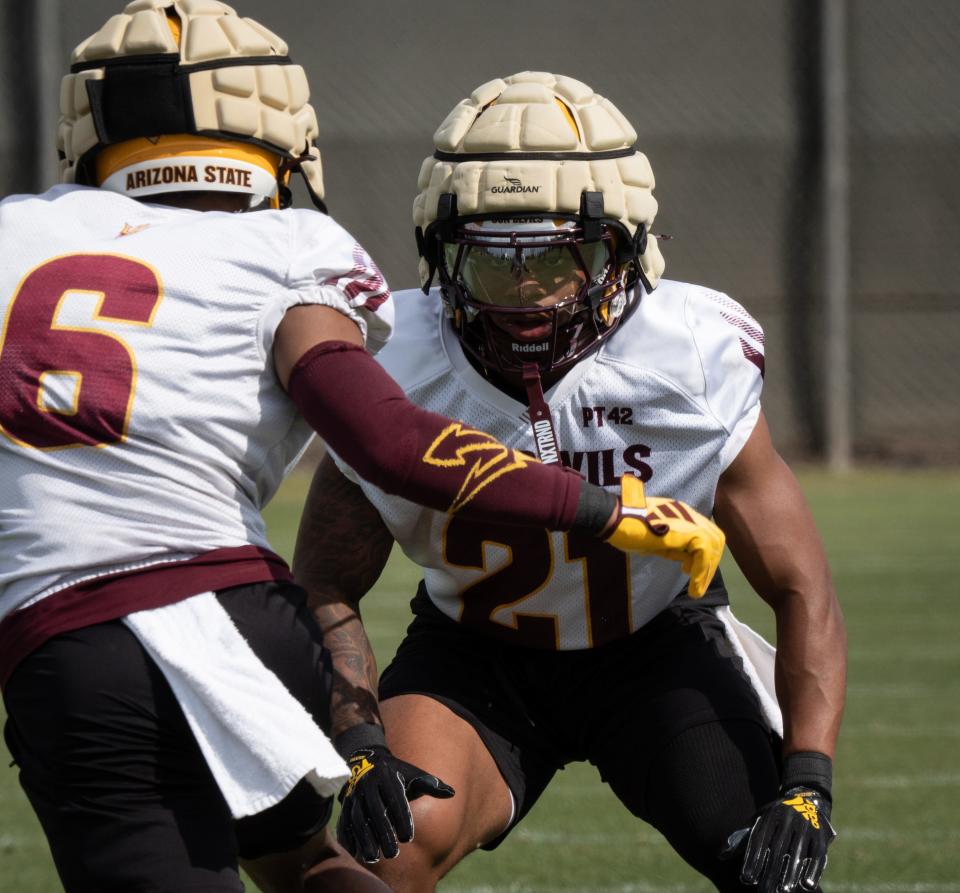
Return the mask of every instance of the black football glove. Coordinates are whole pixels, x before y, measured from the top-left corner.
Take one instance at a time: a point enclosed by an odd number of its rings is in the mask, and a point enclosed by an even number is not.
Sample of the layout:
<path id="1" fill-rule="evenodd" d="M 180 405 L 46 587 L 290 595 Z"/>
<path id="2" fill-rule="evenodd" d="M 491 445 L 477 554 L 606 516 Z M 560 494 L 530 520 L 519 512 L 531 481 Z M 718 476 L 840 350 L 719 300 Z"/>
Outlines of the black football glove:
<path id="1" fill-rule="evenodd" d="M 794 893 L 798 891 L 815 891 L 827 862 L 827 849 L 837 835 L 829 821 L 830 809 L 831 764 L 829 758 L 821 754 L 809 752 L 787 756 L 784 766 L 784 780 L 779 797 L 761 809 L 750 828 L 743 828 L 731 834 L 720 858 L 733 858 L 742 854 L 741 880 L 744 884 L 759 885 L 758 893 Z M 809 781 L 815 782 L 817 787 L 810 786 Z"/>
<path id="2" fill-rule="evenodd" d="M 337 746 L 346 757 L 352 775 L 338 795 L 342 807 L 337 826 L 337 838 L 349 853 L 362 862 L 373 863 L 379 861 L 381 853 L 387 858 L 395 858 L 399 853 L 399 844 L 411 841 L 414 835 L 414 827 L 409 802 L 423 795 L 445 799 L 454 796 L 454 790 L 438 778 L 394 756 L 387 747 L 382 728 L 371 724 L 363 724 L 352 728 L 337 739 Z"/>

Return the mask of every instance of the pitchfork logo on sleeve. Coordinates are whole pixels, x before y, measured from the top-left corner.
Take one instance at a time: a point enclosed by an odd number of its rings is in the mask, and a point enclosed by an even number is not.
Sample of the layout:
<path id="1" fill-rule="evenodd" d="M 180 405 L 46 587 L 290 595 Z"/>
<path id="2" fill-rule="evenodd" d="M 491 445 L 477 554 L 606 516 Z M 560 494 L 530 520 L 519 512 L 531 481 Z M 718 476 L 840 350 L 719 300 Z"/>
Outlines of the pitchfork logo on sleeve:
<path id="1" fill-rule="evenodd" d="M 321 285 L 335 287 L 344 293 L 352 305 L 364 307 L 373 312 L 392 296 L 382 274 L 369 255 L 360 244 L 355 242 L 352 251 L 353 266 L 347 272 L 331 276 L 321 281 Z"/>
<path id="2" fill-rule="evenodd" d="M 458 493 L 448 511 L 454 514 L 475 497 L 478 492 L 502 476 L 516 470 L 521 469 L 535 460 L 507 447 L 488 434 L 468 427 L 460 422 L 452 422 L 433 441 L 421 459 L 425 464 L 445 469 L 453 469 L 462 476 L 462 483 Z"/>

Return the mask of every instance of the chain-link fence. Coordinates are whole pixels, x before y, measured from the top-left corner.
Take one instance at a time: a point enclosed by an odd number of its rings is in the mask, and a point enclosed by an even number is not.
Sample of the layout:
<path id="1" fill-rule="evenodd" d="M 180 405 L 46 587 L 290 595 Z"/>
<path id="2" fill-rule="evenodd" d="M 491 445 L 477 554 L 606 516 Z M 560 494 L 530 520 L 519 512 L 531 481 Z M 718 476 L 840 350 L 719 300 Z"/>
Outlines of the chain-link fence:
<path id="1" fill-rule="evenodd" d="M 485 80 L 526 69 L 550 70 L 580 78 L 614 101 L 634 124 L 657 177 L 658 229 L 676 237 L 664 245 L 668 276 L 722 288 L 747 306 L 767 329 L 766 410 L 779 446 L 790 455 L 817 457 L 824 451 L 824 399 L 838 383 L 825 352 L 823 84 L 821 17 L 827 0 L 702 0 L 486 1 L 481 4 L 452 4 L 445 0 L 366 0 L 336 5 L 277 0 L 268 5 L 238 2 L 234 5 L 284 36 L 309 75 L 319 121 L 330 211 L 373 253 L 396 290 L 416 285 L 416 256 L 409 213 L 421 160 L 431 151 L 431 134 L 451 107 Z M 849 283 L 852 443 L 858 459 L 960 461 L 960 300 L 954 260 L 960 235 L 960 101 L 960 7 L 951 0 L 846 0 L 850 226 Z M 48 121 L 49 141 L 37 146 L 34 46 L 38 29 L 28 4 L 5 1 L 0 22 L 6 42 L 0 86 L 0 184 L 6 190 L 39 188 L 37 158 L 52 151 L 55 120 Z M 71 11 L 56 39 L 64 62 L 70 48 L 121 8 L 119 0 L 45 1 Z"/>

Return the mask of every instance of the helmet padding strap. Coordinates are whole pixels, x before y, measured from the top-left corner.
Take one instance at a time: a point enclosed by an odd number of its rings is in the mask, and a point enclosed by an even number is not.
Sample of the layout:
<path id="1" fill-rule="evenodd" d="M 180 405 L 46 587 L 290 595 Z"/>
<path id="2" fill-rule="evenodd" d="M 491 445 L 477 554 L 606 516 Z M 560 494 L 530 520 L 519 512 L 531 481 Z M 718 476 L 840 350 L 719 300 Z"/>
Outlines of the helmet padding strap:
<path id="1" fill-rule="evenodd" d="M 93 118 L 99 140 L 102 145 L 110 145 L 141 137 L 168 134 L 197 132 L 190 95 L 188 78 L 178 70 L 178 64 L 175 58 L 171 61 L 154 60 L 133 64 L 107 65 L 104 79 L 87 79 L 86 86 Z"/>

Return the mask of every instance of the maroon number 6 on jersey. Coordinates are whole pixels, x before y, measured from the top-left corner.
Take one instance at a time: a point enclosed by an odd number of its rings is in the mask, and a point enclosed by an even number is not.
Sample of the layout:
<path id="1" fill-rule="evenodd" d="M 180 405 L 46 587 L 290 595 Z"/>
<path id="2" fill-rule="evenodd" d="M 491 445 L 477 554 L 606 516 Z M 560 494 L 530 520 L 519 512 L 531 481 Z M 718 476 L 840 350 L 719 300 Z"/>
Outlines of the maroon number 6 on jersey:
<path id="1" fill-rule="evenodd" d="M 159 276 L 148 264 L 123 256 L 103 254 L 74 254 L 52 259 L 35 268 L 22 280 L 9 306 L 0 339 L 0 432 L 20 445 L 42 449 L 116 444 L 125 440 L 136 380 L 136 359 L 130 347 L 118 336 L 104 330 L 62 323 L 59 319 L 65 299 L 75 293 L 95 296 L 94 321 L 150 327 L 163 293 Z"/>

